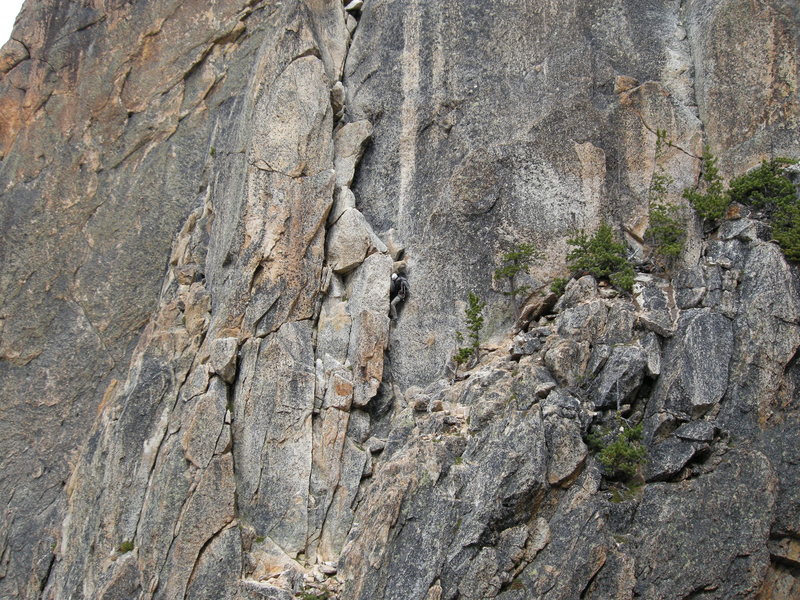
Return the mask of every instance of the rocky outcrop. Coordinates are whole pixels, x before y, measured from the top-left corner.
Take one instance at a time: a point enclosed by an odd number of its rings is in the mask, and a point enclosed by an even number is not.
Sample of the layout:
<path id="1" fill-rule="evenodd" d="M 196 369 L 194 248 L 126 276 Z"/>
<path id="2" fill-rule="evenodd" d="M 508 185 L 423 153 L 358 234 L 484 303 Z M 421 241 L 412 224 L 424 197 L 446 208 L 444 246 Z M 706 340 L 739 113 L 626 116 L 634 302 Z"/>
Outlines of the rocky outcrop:
<path id="1" fill-rule="evenodd" d="M 210 10 L 186 3 L 84 7 L 65 14 L 53 2 L 26 6 L 19 28 L 32 57 L 16 64 L 3 78 L 5 89 L 27 88 L 29 98 L 15 108 L 25 134 L 4 129 L 7 156 L 3 162 L 4 222 L 24 252 L 5 253 L 3 357 L 9 367 L 3 372 L 5 438 L 12 445 L 4 461 L 7 536 L 3 546 L 2 596 L 28 596 L 46 583 L 54 539 L 61 537 L 62 568 L 48 593 L 57 597 L 79 589 L 87 597 L 129 597 L 130 588 L 173 595 L 186 590 L 193 570 L 207 573 L 212 555 L 242 562 L 224 550 L 241 537 L 233 521 L 235 483 L 229 406 L 240 361 L 246 368 L 265 349 L 279 347 L 289 331 L 308 345 L 323 270 L 326 221 L 335 191 L 333 117 L 328 90 L 340 77 L 348 35 L 341 9 L 320 3 L 296 4 L 277 9 L 264 3 L 230 1 Z M 101 398 L 100 417 L 64 492 L 70 466 L 59 458 L 74 450 L 93 420 Z M 109 551 L 131 540 L 139 560 L 111 561 Z M 309 409 L 313 406 L 315 375 L 313 354 L 301 359 L 309 374 Z M 183 220 L 183 228 L 173 246 L 167 279 L 160 283 L 174 232 Z M 168 481 L 182 482 L 171 493 L 153 498 L 146 490 L 169 488 Z M 42 150 L 63 134 L 65 153 Z M 72 517 L 59 537 L 65 498 Z M 43 465 L 35 480 L 26 475 L 30 463 Z M 10 434 L 15 428 L 29 431 L 31 442 Z M 129 346 L 139 336 L 132 360 Z M 99 488 L 81 482 L 94 477 Z"/>
<path id="2" fill-rule="evenodd" d="M 412 282 L 421 304 L 412 298 L 392 349 L 404 385 L 424 384 L 441 373 L 441 357 L 453 348 L 452 330 L 459 328 L 460 306 L 469 291 L 489 289 L 502 253 L 521 243 L 535 243 L 548 259 L 533 267 L 528 285 L 542 286 L 557 275 L 567 250 L 564 233 L 593 227 L 601 216 L 641 235 L 647 222 L 646 195 L 654 169 L 655 131 L 664 129 L 672 143 L 659 162 L 672 179 L 669 196 L 677 200 L 682 189 L 693 184 L 704 139 L 720 157 L 728 175 L 753 167 L 765 154 L 795 153 L 797 141 L 791 130 L 797 117 L 796 10 L 783 1 L 754 6 L 741 0 L 669 2 L 647 8 L 626 2 L 545 2 L 533 9 L 515 0 L 488 3 L 464 2 L 448 5 L 400 1 L 367 3 L 345 69 L 349 109 L 355 118 L 369 118 L 374 124 L 373 145 L 365 158 L 354 186 L 365 216 L 380 229 L 396 228 L 406 243 Z M 491 320 L 509 322 L 508 302 L 494 301 Z M 690 252 L 695 259 L 699 248 L 695 239 Z"/>
<path id="3" fill-rule="evenodd" d="M 688 247 L 672 278 L 640 273 L 631 298 L 588 276 L 570 282 L 562 296 L 535 294 L 518 315 L 491 276 L 505 250 L 533 241 L 545 256 L 517 282 L 539 289 L 563 272 L 567 237 L 604 219 L 626 232 L 635 251 L 647 223 L 647 192 L 656 171 L 671 175 L 668 199 L 696 181 L 703 142 L 714 146 L 726 175 L 740 172 L 767 154 L 796 155 L 798 12 L 790 2 L 725 0 L 654 3 L 614 2 L 457 2 L 300 0 L 280 3 L 255 1 L 27 2 L 12 40 L 0 52 L 0 202 L 3 226 L 0 329 L 0 431 L 6 445 L 0 482 L 0 596 L 12 598 L 207 598 L 235 600 L 333 595 L 340 598 L 791 598 L 798 588 L 797 384 L 800 311 L 796 269 L 785 262 L 764 224 L 746 217 L 724 222 L 709 240 L 691 221 Z M 468 372 L 449 363 L 469 290 L 489 300 L 482 359 Z M 647 457 L 625 486 L 595 446 L 640 423 Z M 390 273 L 405 270 L 412 290 L 395 323 L 388 320 Z M 658 130 L 665 130 L 669 144 L 655 157 Z"/>
<path id="4" fill-rule="evenodd" d="M 652 342 L 645 309 L 587 278 L 571 282 L 554 315 L 543 316 L 538 330 L 550 331 L 542 346 L 525 353 L 512 343 L 493 352 L 464 380 L 431 385 L 397 416 L 371 482 L 366 485 L 355 519 L 371 526 L 355 532 L 344 553 L 345 598 L 473 597 L 477 598 L 674 597 L 766 597 L 765 571 L 786 578 L 785 560 L 768 548 L 787 548 L 794 533 L 778 530 L 795 482 L 779 477 L 784 459 L 782 446 L 769 446 L 782 436 L 753 412 L 733 407 L 745 397 L 769 404 L 777 393 L 773 382 L 737 382 L 735 373 L 755 368 L 753 359 L 733 360 L 730 350 L 748 347 L 748 356 L 772 355 L 756 362 L 781 371 L 800 346 L 800 312 L 796 304 L 796 275 L 772 264 L 775 278 L 759 278 L 755 288 L 736 285 L 731 290 L 737 314 L 726 317 L 720 304 L 704 309 L 667 307 L 675 316 L 675 332 L 663 339 L 660 372 L 648 371 L 646 357 Z M 638 487 L 621 491 L 605 478 L 611 474 L 586 448 L 587 431 L 614 415 L 645 422 L 648 454 Z M 727 251 L 745 261 L 780 257 L 776 246 L 762 241 L 733 239 L 726 242 Z M 587 359 L 576 364 L 571 356 L 551 358 L 551 349 L 583 342 Z M 751 332 L 762 327 L 778 328 L 785 352 L 773 352 L 775 341 L 755 341 Z M 793 312 L 779 315 L 758 308 L 762 298 L 781 295 L 780 306 Z M 543 363 L 562 386 L 544 391 L 534 383 L 542 379 Z M 708 244 L 701 269 L 717 269 L 717 241 Z M 685 352 L 700 331 L 705 339 L 702 352 Z M 687 365 L 687 359 L 714 363 L 710 367 Z M 724 225 L 722 236 L 743 222 Z M 608 318 L 613 311 L 631 318 Z"/>
<path id="5" fill-rule="evenodd" d="M 267 23 L 264 8 L 243 2 L 225 2 L 209 13 L 197 10 L 202 3 L 169 2 L 157 3 L 88 2 L 73 4 L 45 0 L 26 3 L 12 41 L 3 48 L 0 112 L 2 219 L 3 227 L 0 397 L 3 453 L 0 502 L 9 509 L 4 511 L 0 597 L 37 597 L 46 579 L 65 509 L 65 486 L 102 400 L 126 378 L 131 365 L 131 351 L 154 313 L 175 234 L 193 210 L 204 205 L 215 177 L 215 165 L 228 160 L 219 139 L 231 139 L 238 126 L 253 54 L 261 42 L 252 35 Z M 180 277 L 199 279 L 189 303 L 189 322 L 202 315 L 202 270 L 189 265 Z M 211 219 L 205 218 L 203 235 L 210 235 Z M 205 245 L 187 250 L 205 256 Z"/>

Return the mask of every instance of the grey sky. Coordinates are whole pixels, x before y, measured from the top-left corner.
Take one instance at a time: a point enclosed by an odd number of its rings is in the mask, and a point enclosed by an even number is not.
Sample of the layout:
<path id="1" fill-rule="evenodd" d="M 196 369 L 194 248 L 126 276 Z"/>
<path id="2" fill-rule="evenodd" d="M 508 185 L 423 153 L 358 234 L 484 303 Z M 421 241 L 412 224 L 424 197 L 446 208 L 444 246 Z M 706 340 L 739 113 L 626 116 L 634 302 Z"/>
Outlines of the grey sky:
<path id="1" fill-rule="evenodd" d="M 6 42 L 9 38 L 12 30 L 15 19 L 21 7 L 23 0 L 0 0 L 0 46 Z"/>

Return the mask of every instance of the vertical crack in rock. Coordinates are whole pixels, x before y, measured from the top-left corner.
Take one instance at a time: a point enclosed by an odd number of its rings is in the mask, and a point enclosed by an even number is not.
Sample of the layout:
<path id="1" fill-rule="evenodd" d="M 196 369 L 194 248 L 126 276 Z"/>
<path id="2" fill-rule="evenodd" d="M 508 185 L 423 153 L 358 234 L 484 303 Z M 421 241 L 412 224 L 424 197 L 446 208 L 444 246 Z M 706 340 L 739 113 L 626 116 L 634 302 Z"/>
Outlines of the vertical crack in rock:
<path id="1" fill-rule="evenodd" d="M 675 35 L 682 43 L 682 51 L 688 55 L 689 65 L 689 90 L 687 98 L 697 117 L 702 138 L 702 149 L 709 143 L 707 135 L 703 111 L 700 105 L 699 86 L 703 84 L 701 80 L 704 75 L 704 66 L 702 60 L 702 56 L 698 56 L 700 44 L 695 41 L 695 28 L 691 18 L 693 9 L 686 6 L 685 0 L 680 0 L 676 12 L 676 18 L 679 24 Z M 698 162 L 697 174 L 699 179 L 701 164 Z"/>
<path id="2" fill-rule="evenodd" d="M 417 159 L 416 149 L 418 140 L 419 89 L 420 83 L 420 16 L 421 10 L 418 0 L 411 0 L 407 9 L 402 16 L 403 38 L 403 51 L 400 59 L 402 71 L 402 88 L 403 98 L 400 118 L 402 131 L 399 140 L 400 173 L 396 222 L 403 222 L 406 216 L 406 208 L 409 203 L 413 188 Z"/>
<path id="3" fill-rule="evenodd" d="M 2 307 L 3 417 L 10 434 L 0 490 L 9 505 L 0 534 L 0 596 L 75 600 L 288 598 L 303 594 L 355 600 L 522 600 L 526 598 L 753 597 L 798 587 L 796 364 L 800 335 L 797 275 L 750 217 L 722 223 L 713 239 L 696 239 L 673 278 L 639 274 L 633 300 L 589 276 L 573 281 L 511 340 L 505 299 L 492 291 L 491 273 L 506 245 L 536 240 L 549 258 L 525 275 L 542 286 L 563 266 L 567 233 L 607 218 L 640 240 L 647 224 L 646 197 L 658 167 L 673 177 L 669 199 L 695 182 L 703 138 L 727 152 L 730 173 L 772 149 L 795 150 L 797 13 L 779 12 L 774 2 L 674 2 L 642 12 L 636 3 L 433 3 L 365 0 L 283 2 L 224 0 L 198 12 L 196 2 L 107 3 L 61 11 L 54 0 L 26 4 L 27 30 L 0 52 L 3 217 L 11 249 L 2 274 Z M 476 367 L 439 377 L 463 309 L 458 302 L 472 288 L 490 295 L 486 324 L 494 336 Z M 628 481 L 594 449 L 641 422 L 648 455 Z M 390 274 L 408 265 L 415 267 L 411 300 L 393 326 L 388 319 Z M 671 146 L 654 160 L 655 131 L 667 130 Z M 83 440 L 63 495 L 67 467 L 55 467 Z M 112 376 L 96 414 L 97 381 Z M 168 236 L 179 228 L 164 275 Z M 60 544 L 50 532 L 63 515 Z"/>
<path id="4" fill-rule="evenodd" d="M 372 131 L 368 120 L 338 124 L 334 137 L 334 162 L 336 169 L 335 201 L 329 221 L 326 249 L 329 277 L 316 325 L 315 348 L 318 389 L 316 393 L 313 427 L 312 471 L 309 480 L 309 527 L 306 552 L 308 563 L 336 564 L 352 523 L 353 505 L 369 456 L 363 445 L 369 434 L 369 416 L 365 409 L 376 393 L 383 376 L 384 353 L 388 344 L 388 291 L 392 262 L 385 246 L 356 207 L 356 200 L 350 189 L 357 166 Z M 339 102 L 348 94 L 341 89 L 338 96 L 331 95 L 331 102 Z M 346 106 L 333 107 L 346 115 Z"/>
<path id="5" fill-rule="evenodd" d="M 193 588 L 200 588 L 198 591 L 202 592 L 205 598 L 211 596 L 206 594 L 210 591 L 197 583 L 205 579 L 212 579 L 212 581 L 208 581 L 202 582 L 211 587 L 219 587 L 214 585 L 213 579 L 219 580 L 219 574 L 216 570 L 216 564 L 206 565 L 203 564 L 207 554 L 213 554 L 214 546 L 219 544 L 222 539 L 225 535 L 230 533 L 233 528 L 230 523 L 226 523 L 208 539 L 204 543 L 197 555 L 197 559 L 193 563 L 183 596 L 184 600 L 191 600 L 200 596 L 195 591 L 193 594 Z M 201 573 L 204 569 L 208 570 L 210 565 L 211 568 L 208 573 Z M 215 557 L 217 562 L 224 557 Z M 220 594 L 217 598 L 224 598 L 224 595 Z M 222 588 L 221 592 L 229 591 Z"/>
<path id="6" fill-rule="evenodd" d="M 239 387 L 234 404 L 236 411 L 234 422 L 236 444 L 233 448 L 237 458 L 239 497 L 244 501 L 239 508 L 240 517 L 255 529 L 257 536 L 270 538 L 294 558 L 304 549 L 306 531 L 305 522 L 311 454 L 311 414 L 313 407 L 315 377 L 313 367 L 311 340 L 311 326 L 308 321 L 286 324 L 277 332 L 260 341 L 254 360 L 246 355 L 254 351 L 246 348 L 244 368 L 254 374 L 252 382 Z"/>

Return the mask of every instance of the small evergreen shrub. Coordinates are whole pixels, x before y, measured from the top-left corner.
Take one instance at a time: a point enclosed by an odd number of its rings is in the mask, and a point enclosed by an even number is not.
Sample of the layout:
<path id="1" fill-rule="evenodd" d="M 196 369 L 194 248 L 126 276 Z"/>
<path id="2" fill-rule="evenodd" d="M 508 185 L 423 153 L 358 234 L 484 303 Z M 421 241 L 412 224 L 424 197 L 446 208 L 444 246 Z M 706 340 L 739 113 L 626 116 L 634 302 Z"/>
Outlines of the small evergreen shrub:
<path id="1" fill-rule="evenodd" d="M 780 246 L 787 259 L 796 262 L 800 262 L 800 206 L 796 205 L 783 208 L 777 212 L 773 220 L 773 236 Z"/>
<path id="2" fill-rule="evenodd" d="M 651 257 L 656 266 L 664 270 L 669 270 L 683 251 L 686 234 L 685 227 L 680 217 L 679 208 L 666 200 L 669 185 L 674 181 L 659 163 L 665 145 L 671 145 L 664 130 L 658 130 L 654 161 L 658 166 L 653 175 L 648 193 L 649 211 L 649 226 L 644 236 L 644 240 L 651 250 Z"/>
<path id="3" fill-rule="evenodd" d="M 751 206 L 762 212 L 773 228 L 773 236 L 780 246 L 787 259 L 800 262 L 800 201 L 797 194 L 797 189 L 786 172 L 787 167 L 797 163 L 795 159 L 779 157 L 763 161 L 759 167 L 732 180 L 727 191 L 723 191 L 722 181 L 716 166 L 716 160 L 707 147 L 703 155 L 703 179 L 706 191 L 702 194 L 697 190 L 684 190 L 684 195 L 702 218 L 709 220 L 715 220 L 722 217 L 731 201 Z"/>
<path id="4" fill-rule="evenodd" d="M 626 482 L 635 476 L 647 458 L 647 450 L 642 443 L 642 433 L 643 427 L 641 423 L 632 427 L 617 416 L 617 426 L 595 428 L 584 438 L 589 451 L 596 455 L 598 460 L 603 467 L 603 473 L 608 479 Z"/>
<path id="5" fill-rule="evenodd" d="M 123 554 L 130 552 L 134 549 L 134 544 L 133 540 L 126 540 L 121 543 L 118 548 L 118 551 Z"/>
<path id="6" fill-rule="evenodd" d="M 644 463 L 647 455 L 646 448 L 640 443 L 642 438 L 642 424 L 632 427 L 624 427 L 614 441 L 602 448 L 598 454 L 598 460 L 602 464 L 607 475 L 611 479 L 620 479 L 627 480 L 635 476 L 640 465 Z"/>
<path id="7" fill-rule="evenodd" d="M 768 161 L 764 160 L 759 167 L 743 175 L 732 180 L 729 187 L 729 193 L 731 200 L 762 210 L 771 215 L 783 207 L 796 205 L 798 201 L 795 187 L 786 174 L 786 168 L 791 165 L 796 164 L 797 160 L 786 158 L 775 158 Z"/>
<path id="8" fill-rule="evenodd" d="M 540 256 L 534 244 L 523 243 L 514 248 L 512 251 L 505 253 L 502 257 L 502 265 L 494 271 L 494 279 L 499 281 L 506 280 L 509 290 L 502 292 L 505 296 L 510 296 L 516 310 L 518 303 L 517 297 L 530 291 L 530 286 L 525 285 L 517 286 L 515 280 L 518 275 L 527 270 L 533 259 L 538 258 Z"/>
<path id="9" fill-rule="evenodd" d="M 650 209 L 649 226 L 645 234 L 645 242 L 651 247 L 654 260 L 660 268 L 667 270 L 672 266 L 683 251 L 686 232 L 679 215 L 679 210 L 677 206 L 665 203 L 652 204 Z"/>
<path id="10" fill-rule="evenodd" d="M 471 347 L 465 347 L 463 346 L 458 348 L 455 355 L 454 354 L 453 360 L 459 365 L 463 364 L 467 362 L 471 359 L 474 354 L 474 349 Z M 464 341 L 463 334 L 460 332 L 456 333 L 457 342 L 461 345 Z"/>
<path id="11" fill-rule="evenodd" d="M 563 278 L 559 277 L 554 279 L 550 287 L 551 292 L 559 296 L 563 295 L 567 284 L 569 282 L 569 278 Z"/>
<path id="12" fill-rule="evenodd" d="M 710 147 L 706 145 L 702 158 L 702 169 L 701 186 L 705 191 L 685 189 L 682 194 L 690 203 L 701 218 L 708 221 L 715 221 L 723 217 L 731 200 L 729 196 L 724 190 L 724 185 L 717 166 L 717 160 L 711 152 Z"/>
<path id="13" fill-rule="evenodd" d="M 574 238 L 568 239 L 568 244 L 576 248 L 567 254 L 567 262 L 570 269 L 578 275 L 589 274 L 598 279 L 608 279 L 613 286 L 628 292 L 632 291 L 635 275 L 634 269 L 627 259 L 625 246 L 615 240 L 612 229 L 606 222 L 602 222 L 596 233 L 591 238 L 582 231 Z"/>
<path id="14" fill-rule="evenodd" d="M 643 435 L 643 427 L 641 423 L 632 427 L 621 424 L 617 430 L 606 428 L 591 432 L 586 437 L 585 441 L 590 451 L 596 454 L 606 477 L 611 480 L 628 481 L 636 475 L 640 466 L 644 464 L 647 454 L 646 448 L 641 442 Z"/>
<path id="15" fill-rule="evenodd" d="M 318 592 L 302 592 L 300 599 L 303 600 L 327 600 L 330 596 L 330 592 L 327 590 L 321 590 Z"/>
<path id="16" fill-rule="evenodd" d="M 764 212 L 773 228 L 773 236 L 788 259 L 794 261 L 800 261 L 800 200 L 797 195 L 797 189 L 787 175 L 786 168 L 798 162 L 794 159 L 782 158 L 775 158 L 768 161 L 763 161 L 761 166 L 731 181 L 729 193 L 732 200 L 751 206 Z"/>
<path id="17" fill-rule="evenodd" d="M 593 430 L 586 435 L 585 442 L 589 451 L 596 454 L 604 448 L 605 444 L 605 438 L 609 435 L 609 430 L 601 431 L 597 431 Z"/>
<path id="18" fill-rule="evenodd" d="M 470 292 L 468 298 L 468 304 L 465 310 L 468 334 L 468 339 L 469 345 L 461 347 L 458 349 L 453 359 L 459 365 L 467 362 L 471 360 L 478 361 L 480 348 L 479 344 L 480 334 L 484 322 L 484 318 L 482 312 L 486 305 L 474 292 Z M 459 344 L 463 344 L 465 341 L 464 334 L 457 330 L 456 337 Z"/>

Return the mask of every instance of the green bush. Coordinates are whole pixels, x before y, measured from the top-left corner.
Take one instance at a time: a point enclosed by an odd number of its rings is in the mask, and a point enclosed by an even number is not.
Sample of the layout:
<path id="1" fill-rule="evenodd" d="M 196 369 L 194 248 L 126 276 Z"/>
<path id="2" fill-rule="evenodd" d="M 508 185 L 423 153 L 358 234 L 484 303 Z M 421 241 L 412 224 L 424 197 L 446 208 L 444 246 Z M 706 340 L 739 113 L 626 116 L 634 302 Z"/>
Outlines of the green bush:
<path id="1" fill-rule="evenodd" d="M 482 313 L 486 303 L 479 298 L 474 292 L 470 292 L 468 298 L 468 304 L 465 310 L 467 325 L 469 345 L 458 349 L 454 357 L 455 362 L 460 365 L 474 359 L 476 363 L 479 359 L 479 354 L 480 348 L 479 344 L 480 334 L 484 321 Z M 464 343 L 465 339 L 463 333 L 457 330 L 456 335 L 459 344 Z"/>
<path id="2" fill-rule="evenodd" d="M 729 187 L 729 193 L 731 200 L 763 210 L 772 215 L 783 207 L 796 205 L 798 201 L 795 186 L 788 178 L 785 171 L 788 166 L 798 163 L 795 159 L 783 158 L 775 158 L 768 161 L 764 160 L 759 167 L 743 175 L 732 180 Z"/>
<path id="3" fill-rule="evenodd" d="M 609 433 L 608 429 L 603 431 L 594 431 L 590 432 L 586 435 L 585 442 L 590 452 L 595 453 L 600 452 L 605 446 L 605 439 Z"/>
<path id="4" fill-rule="evenodd" d="M 536 245 L 524 243 L 519 245 L 513 250 L 502 255 L 502 266 L 498 268 L 494 271 L 494 279 L 499 280 L 506 280 L 509 290 L 501 293 L 511 297 L 515 308 L 518 308 L 518 296 L 526 293 L 530 290 L 530 286 L 525 285 L 517 286 L 515 280 L 516 276 L 527 270 L 533 259 L 540 256 L 535 246 Z"/>
<path id="5" fill-rule="evenodd" d="M 567 284 L 571 280 L 568 278 L 563 278 L 559 277 L 554 279 L 550 287 L 551 292 L 559 296 L 563 295 Z"/>
<path id="6" fill-rule="evenodd" d="M 788 259 L 794 261 L 800 261 L 800 203 L 795 186 L 787 176 L 786 169 L 789 165 L 795 164 L 797 160 L 785 158 L 776 158 L 769 161 L 763 161 L 760 167 L 731 181 L 729 193 L 731 198 L 736 201 L 764 211 L 773 228 L 773 236 Z"/>
<path id="7" fill-rule="evenodd" d="M 657 166 L 652 178 L 648 194 L 649 212 L 649 226 L 644 236 L 644 240 L 651 250 L 651 258 L 656 266 L 664 270 L 669 270 L 683 251 L 686 234 L 686 230 L 679 213 L 679 207 L 666 201 L 669 186 L 673 181 L 660 164 L 664 146 L 672 144 L 667 140 L 667 132 L 660 129 L 657 133 L 657 140 L 654 160 Z"/>
<path id="8" fill-rule="evenodd" d="M 467 362 L 471 359 L 475 352 L 472 347 L 460 347 L 454 355 L 453 360 L 459 365 L 463 364 Z M 457 332 L 457 340 L 459 344 L 463 343 L 463 335 L 461 332 Z"/>
<path id="9" fill-rule="evenodd" d="M 651 247 L 652 255 L 657 266 L 665 270 L 669 269 L 683 252 L 686 231 L 683 223 L 679 215 L 679 210 L 677 206 L 666 203 L 650 204 L 649 226 L 645 234 L 645 242 Z"/>
<path id="10" fill-rule="evenodd" d="M 602 448 L 598 455 L 598 460 L 603 466 L 608 478 L 628 480 L 635 476 L 640 465 L 644 463 L 647 455 L 646 449 L 640 442 L 642 438 L 642 424 L 632 427 L 624 427 L 614 441 Z"/>
<path id="11" fill-rule="evenodd" d="M 795 159 L 780 157 L 762 161 L 759 167 L 732 180 L 727 191 L 723 191 L 722 181 L 716 166 L 716 160 L 707 147 L 703 155 L 703 180 L 705 184 L 705 193 L 701 193 L 697 190 L 684 190 L 684 195 L 702 218 L 709 220 L 722 218 L 731 200 L 751 207 L 763 212 L 773 228 L 773 236 L 788 259 L 794 261 L 800 261 L 800 200 L 797 195 L 797 190 L 786 172 L 787 167 L 797 163 Z"/>
<path id="12" fill-rule="evenodd" d="M 794 205 L 795 206 L 786 207 L 777 212 L 773 220 L 773 237 L 779 244 L 785 256 L 791 261 L 800 262 L 800 206 Z"/>
<path id="13" fill-rule="evenodd" d="M 698 189 L 693 190 L 685 189 L 682 195 L 689 201 L 700 217 L 709 221 L 715 221 L 723 217 L 731 200 L 728 193 L 724 192 L 724 185 L 717 166 L 717 160 L 711 152 L 710 147 L 706 146 L 702 158 L 702 181 L 703 193 Z"/>
<path id="14" fill-rule="evenodd" d="M 607 279 L 615 286 L 627 292 L 632 291 L 635 275 L 634 269 L 626 257 L 626 250 L 624 244 L 617 242 L 611 228 L 606 222 L 602 222 L 594 236 L 589 237 L 582 231 L 574 238 L 568 240 L 568 244 L 576 247 L 566 255 L 569 268 L 578 275 L 589 274 L 598 279 Z"/>
<path id="15" fill-rule="evenodd" d="M 640 424 L 632 427 L 620 425 L 618 430 L 606 429 L 589 433 L 586 437 L 586 443 L 590 451 L 595 452 L 607 478 L 614 480 L 628 481 L 636 475 L 640 466 L 644 464 L 647 454 L 646 449 L 641 442 L 644 427 Z"/>
<path id="16" fill-rule="evenodd" d="M 118 548 L 118 551 L 123 554 L 130 552 L 134 549 L 134 542 L 131 540 L 126 540 L 121 543 Z"/>
<path id="17" fill-rule="evenodd" d="M 302 600 L 327 600 L 330 596 L 330 592 L 327 590 L 322 590 L 318 592 L 302 592 L 300 598 Z"/>

